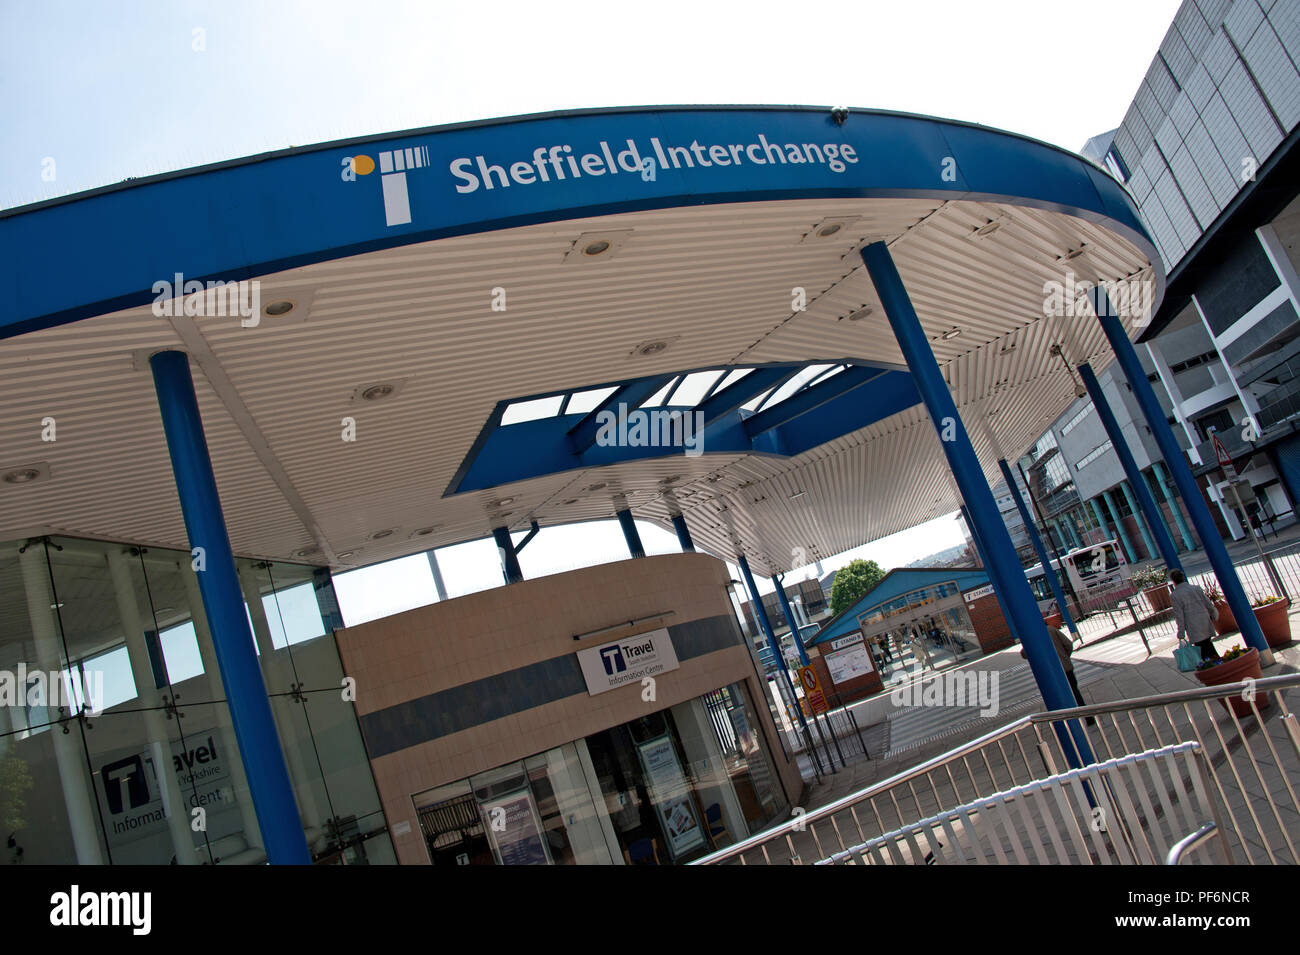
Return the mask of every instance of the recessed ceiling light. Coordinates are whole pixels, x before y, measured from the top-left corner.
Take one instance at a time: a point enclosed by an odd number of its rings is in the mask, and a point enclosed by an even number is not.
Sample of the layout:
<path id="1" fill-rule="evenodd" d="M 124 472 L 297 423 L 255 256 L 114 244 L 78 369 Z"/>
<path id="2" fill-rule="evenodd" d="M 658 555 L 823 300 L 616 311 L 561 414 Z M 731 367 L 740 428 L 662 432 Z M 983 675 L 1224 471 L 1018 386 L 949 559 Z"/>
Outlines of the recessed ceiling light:
<path id="1" fill-rule="evenodd" d="M 794 500 L 802 497 L 806 492 L 802 490 L 798 490 L 790 495 L 790 500 Z"/>
<path id="2" fill-rule="evenodd" d="M 668 346 L 668 342 L 664 341 L 654 341 L 641 344 L 636 348 L 636 353 L 641 356 L 650 356 L 658 354 L 666 350 Z"/>
<path id="3" fill-rule="evenodd" d="M 578 503 L 578 499 L 572 499 L 566 500 L 562 502 L 562 506 L 568 506 L 573 505 Z"/>
<path id="4" fill-rule="evenodd" d="M 863 320 L 873 314 L 874 308 L 868 305 L 862 307 L 848 315 L 847 319 L 852 322 Z"/>
<path id="5" fill-rule="evenodd" d="M 959 336 L 962 332 L 961 328 L 956 327 L 944 332 L 942 335 L 943 340 L 952 340 Z"/>
<path id="6" fill-rule="evenodd" d="M 515 497 L 505 497 L 493 502 L 493 506 L 499 507 L 508 506 L 515 502 Z"/>
<path id="7" fill-rule="evenodd" d="M 280 316 L 288 313 L 295 308 L 295 303 L 289 300 L 279 300 L 270 303 L 264 308 L 264 313 L 269 316 Z"/>
<path id="8" fill-rule="evenodd" d="M 995 233 L 1001 227 L 1001 222 L 996 220 L 990 220 L 983 225 L 975 229 L 972 234 L 974 237 L 983 238 Z"/>
<path id="9" fill-rule="evenodd" d="M 438 525 L 431 526 L 420 528 L 414 531 L 411 536 L 416 537 L 428 536 L 434 532 L 438 527 Z"/>
<path id="10" fill-rule="evenodd" d="M 8 472 L 3 475 L 2 479 L 5 483 L 12 484 L 22 484 L 34 482 L 41 477 L 41 473 L 40 469 L 33 467 L 15 469 Z"/>
<path id="11" fill-rule="evenodd" d="M 375 532 L 370 535 L 370 540 L 380 540 L 391 536 L 395 533 L 395 529 L 383 529 Z"/>
<path id="12" fill-rule="evenodd" d="M 302 548 L 293 552 L 293 556 L 299 558 L 305 558 L 317 555 L 320 553 L 320 546 L 310 546 L 308 547 Z"/>
<path id="13" fill-rule="evenodd" d="M 53 603 L 49 605 L 52 610 L 61 608 L 65 606 L 65 602 L 59 602 L 57 603 Z"/>
<path id="14" fill-rule="evenodd" d="M 394 385 L 386 383 L 382 383 L 367 387 L 363 389 L 360 396 L 363 400 L 370 401 L 380 400 L 389 397 L 394 393 L 396 389 Z"/>
<path id="15" fill-rule="evenodd" d="M 1084 246 L 1082 245 L 1077 249 L 1068 250 L 1062 257 L 1062 261 L 1070 261 L 1082 255 L 1085 250 Z"/>
<path id="16" fill-rule="evenodd" d="M 347 551 L 338 554 L 337 556 L 340 560 L 350 558 L 356 555 L 354 551 Z"/>
<path id="17" fill-rule="evenodd" d="M 838 222 L 832 222 L 824 225 L 817 229 L 816 235 L 821 238 L 829 237 L 841 231 L 844 226 Z"/>
<path id="18" fill-rule="evenodd" d="M 604 489 L 608 486 L 607 482 L 599 482 L 592 485 L 587 488 L 588 491 L 598 491 Z"/>
<path id="19" fill-rule="evenodd" d="M 610 248 L 610 242 L 605 240 L 595 240 L 585 245 L 582 250 L 583 254 L 587 256 L 595 256 L 605 252 Z"/>

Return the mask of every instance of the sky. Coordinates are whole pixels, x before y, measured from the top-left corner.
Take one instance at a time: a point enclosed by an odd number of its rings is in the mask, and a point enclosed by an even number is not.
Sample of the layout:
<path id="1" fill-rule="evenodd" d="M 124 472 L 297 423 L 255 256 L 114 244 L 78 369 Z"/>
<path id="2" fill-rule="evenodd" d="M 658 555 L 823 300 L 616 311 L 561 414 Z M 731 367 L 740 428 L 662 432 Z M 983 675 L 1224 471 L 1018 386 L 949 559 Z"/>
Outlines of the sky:
<path id="1" fill-rule="evenodd" d="M 1077 150 L 1090 137 L 1119 125 L 1178 7 L 1178 0 L 1088 0 L 1074 3 L 948 0 L 896 2 L 810 0 L 764 7 L 672 1 L 581 6 L 532 3 L 344 2 L 129 0 L 69 0 L 37 3 L 0 2 L 0 209 L 138 177 L 289 147 L 438 124 L 560 109 L 657 104 L 803 104 L 894 109 L 982 123 Z M 346 621 L 351 624 L 434 600 L 428 561 L 418 557 L 335 576 Z M 526 577 L 625 557 L 625 545 L 613 521 L 544 530 L 520 557 Z M 896 567 L 964 541 L 959 522 L 948 516 L 825 562 L 827 571 L 859 555 Z M 444 578 L 452 596 L 501 584 L 499 561 L 490 539 L 440 550 Z M 677 551 L 673 535 L 643 523 L 640 531 L 648 553 Z"/>

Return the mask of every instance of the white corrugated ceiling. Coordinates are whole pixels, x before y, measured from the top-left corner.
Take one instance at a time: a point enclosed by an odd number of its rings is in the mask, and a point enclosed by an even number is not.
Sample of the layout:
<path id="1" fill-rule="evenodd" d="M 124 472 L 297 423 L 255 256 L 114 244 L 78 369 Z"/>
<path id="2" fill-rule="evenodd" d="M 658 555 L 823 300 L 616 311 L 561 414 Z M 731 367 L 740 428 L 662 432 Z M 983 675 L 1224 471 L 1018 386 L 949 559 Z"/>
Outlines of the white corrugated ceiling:
<path id="1" fill-rule="evenodd" d="M 0 541 L 51 533 L 187 547 L 150 374 L 140 357 L 164 347 L 189 350 L 232 545 L 240 555 L 354 566 L 484 536 L 502 521 L 516 528 L 610 517 L 615 494 L 625 495 L 637 516 L 666 522 L 675 498 L 701 548 L 731 556 L 737 539 L 764 575 L 836 553 L 957 508 L 936 435 L 919 406 L 792 459 L 747 455 L 682 456 L 551 476 L 479 493 L 442 496 L 497 402 L 513 398 L 698 367 L 844 359 L 901 364 L 902 359 L 856 249 L 866 240 L 887 239 L 991 480 L 997 481 L 995 443 L 1010 456 L 1025 448 L 1075 398 L 1073 382 L 1049 348 L 1060 343 L 1071 362 L 1111 357 L 1094 318 L 1044 317 L 1044 286 L 1071 269 L 1080 280 L 1129 278 L 1151 267 L 1136 245 L 1080 218 L 1025 207 L 961 201 L 839 199 L 748 203 L 659 210 L 525 227 L 383 250 L 262 277 L 261 303 L 291 298 L 295 311 L 244 329 L 237 318 L 159 318 L 146 306 L 0 341 L 0 471 L 46 462 L 50 479 L 0 489 Z M 611 258 L 577 262 L 565 256 L 582 232 L 631 230 Z M 400 384 L 395 396 L 376 402 L 358 401 L 356 389 L 383 381 Z M 811 239 L 811 227 L 829 216 L 853 219 L 835 238 Z M 670 345 L 650 358 L 636 355 L 637 346 L 656 340 Z M 794 287 L 807 289 L 807 311 L 791 311 Z M 356 442 L 342 441 L 343 417 L 356 419 Z M 57 421 L 57 441 L 41 440 L 46 416 Z M 506 290 L 506 311 L 492 310 L 495 288 Z M 972 233 L 992 219 L 1001 227 L 982 239 Z M 875 308 L 866 320 L 845 320 L 866 304 Z"/>

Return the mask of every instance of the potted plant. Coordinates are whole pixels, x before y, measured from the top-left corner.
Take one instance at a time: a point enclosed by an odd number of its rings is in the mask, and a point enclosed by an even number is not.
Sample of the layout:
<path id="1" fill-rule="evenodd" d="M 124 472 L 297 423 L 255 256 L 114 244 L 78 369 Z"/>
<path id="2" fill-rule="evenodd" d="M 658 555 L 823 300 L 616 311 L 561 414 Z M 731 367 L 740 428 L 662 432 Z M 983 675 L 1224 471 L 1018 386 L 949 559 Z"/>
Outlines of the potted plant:
<path id="1" fill-rule="evenodd" d="M 1146 597 L 1154 613 L 1170 609 L 1171 603 L 1169 592 L 1167 571 L 1163 566 L 1153 565 L 1135 571 L 1132 575 L 1132 583 Z"/>
<path id="2" fill-rule="evenodd" d="M 1292 638 L 1288 613 L 1290 602 L 1276 596 L 1267 596 L 1252 601 L 1252 607 L 1261 629 L 1270 647 L 1282 647 L 1289 643 Z"/>
<path id="3" fill-rule="evenodd" d="M 1217 634 L 1221 636 L 1237 631 L 1238 627 L 1232 611 L 1216 584 L 1211 583 L 1204 586 L 1204 592 L 1218 610 L 1218 616 L 1214 623 Z"/>
<path id="4" fill-rule="evenodd" d="M 1204 686 L 1217 686 L 1240 682 L 1247 679 L 1261 679 L 1262 675 L 1258 649 L 1252 648 L 1247 650 L 1241 643 L 1232 648 L 1219 659 L 1206 660 L 1197 667 L 1195 675 Z M 1221 699 L 1225 706 L 1231 706 L 1232 711 L 1238 718 L 1249 717 L 1252 711 L 1250 702 L 1238 696 Z M 1256 704 L 1261 711 L 1268 708 L 1269 702 L 1266 694 L 1256 697 Z"/>

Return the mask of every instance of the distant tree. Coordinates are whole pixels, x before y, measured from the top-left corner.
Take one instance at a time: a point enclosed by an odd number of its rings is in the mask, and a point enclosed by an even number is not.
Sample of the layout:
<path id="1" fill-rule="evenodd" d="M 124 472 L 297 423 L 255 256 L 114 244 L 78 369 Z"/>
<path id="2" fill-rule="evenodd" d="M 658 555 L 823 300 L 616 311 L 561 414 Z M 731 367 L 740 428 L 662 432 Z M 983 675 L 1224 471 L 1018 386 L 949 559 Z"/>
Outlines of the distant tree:
<path id="1" fill-rule="evenodd" d="M 855 559 L 837 572 L 832 589 L 830 601 L 832 613 L 837 615 L 850 607 L 876 586 L 886 573 L 875 561 Z"/>

